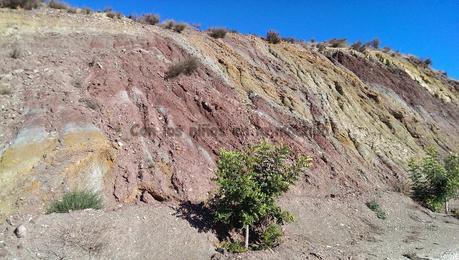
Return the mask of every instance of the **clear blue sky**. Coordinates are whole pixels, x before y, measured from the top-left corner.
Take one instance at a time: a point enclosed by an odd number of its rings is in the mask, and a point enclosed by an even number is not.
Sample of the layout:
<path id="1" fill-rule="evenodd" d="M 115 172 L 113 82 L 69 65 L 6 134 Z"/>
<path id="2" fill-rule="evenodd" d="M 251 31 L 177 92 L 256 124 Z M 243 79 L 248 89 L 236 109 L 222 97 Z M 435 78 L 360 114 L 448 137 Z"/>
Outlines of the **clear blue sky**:
<path id="1" fill-rule="evenodd" d="M 208 0 L 204 1 L 194 0 L 168 0 L 126 1 L 104 0 L 100 1 L 78 0 L 69 0 L 71 5 L 82 7 L 86 6 L 98 10 L 108 8 L 128 14 L 158 13 L 162 20 L 169 19 L 191 23 L 200 24 L 203 29 L 215 26 L 222 26 L 245 33 L 264 35 L 268 29 L 276 29 L 281 35 L 307 40 L 312 38 L 321 41 L 333 38 L 346 38 L 351 42 L 358 40 L 367 41 L 376 37 L 380 39 L 382 46 L 387 46 L 405 53 L 410 53 L 423 58 L 431 57 L 434 68 L 447 71 L 448 75 L 459 80 L 459 0 L 439 1 L 417 0 L 397 1 L 393 0 L 369 1 L 358 1 L 354 0 L 344 1 L 315 1 L 285 0 L 281 1 L 261 0 Z"/>

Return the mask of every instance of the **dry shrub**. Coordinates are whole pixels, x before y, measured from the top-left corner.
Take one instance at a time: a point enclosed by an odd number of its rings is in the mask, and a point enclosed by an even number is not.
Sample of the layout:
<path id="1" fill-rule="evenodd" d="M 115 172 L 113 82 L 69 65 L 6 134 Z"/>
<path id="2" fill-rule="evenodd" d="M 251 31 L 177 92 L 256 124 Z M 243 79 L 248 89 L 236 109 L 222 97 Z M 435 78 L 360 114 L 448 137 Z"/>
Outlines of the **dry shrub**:
<path id="1" fill-rule="evenodd" d="M 269 43 L 276 44 L 280 43 L 281 41 L 281 37 L 280 37 L 278 32 L 271 30 L 267 32 L 266 39 Z"/>
<path id="2" fill-rule="evenodd" d="M 166 79 L 174 78 L 180 75 L 181 74 L 190 75 L 195 71 L 197 70 L 199 62 L 198 62 L 197 58 L 193 57 L 190 57 L 185 60 L 175 64 L 169 67 L 166 73 Z"/>
<path id="3" fill-rule="evenodd" d="M 178 23 L 180 24 L 176 24 L 173 29 L 176 32 L 180 33 L 184 30 L 186 29 L 187 25 L 183 23 Z"/>
<path id="4" fill-rule="evenodd" d="M 172 30 L 176 32 L 181 33 L 185 28 L 186 30 L 187 25 L 184 23 L 178 23 L 173 20 L 166 20 L 161 26 L 166 29 Z"/>
<path id="5" fill-rule="evenodd" d="M 51 0 L 48 4 L 48 6 L 49 8 L 65 10 L 69 8 L 70 7 L 66 4 L 62 2 L 54 0 Z"/>
<path id="6" fill-rule="evenodd" d="M 357 51 L 362 52 L 366 50 L 366 46 L 359 41 L 355 42 L 355 43 L 351 45 L 351 48 Z"/>
<path id="7" fill-rule="evenodd" d="M 11 88 L 8 85 L 2 84 L 0 86 L 0 95 L 11 95 L 13 92 Z"/>
<path id="8" fill-rule="evenodd" d="M 380 43 L 379 39 L 376 38 L 372 40 L 367 43 L 366 44 L 366 45 L 375 49 L 378 49 L 380 45 Z"/>
<path id="9" fill-rule="evenodd" d="M 159 23 L 160 21 L 160 17 L 158 15 L 154 14 L 145 14 L 139 19 L 135 19 L 135 18 L 132 20 L 137 20 L 142 23 L 151 25 L 155 25 Z"/>
<path id="10" fill-rule="evenodd" d="M 22 50 L 18 47 L 17 46 L 15 47 L 14 48 L 10 54 L 10 56 L 11 58 L 16 59 L 20 58 L 22 55 Z"/>
<path id="11" fill-rule="evenodd" d="M 120 19 L 122 18 L 122 14 L 118 12 L 107 11 L 106 14 L 107 17 L 114 19 Z"/>
<path id="12" fill-rule="evenodd" d="M 37 8 L 41 5 L 42 1 L 40 0 L 0 0 L 0 8 L 6 8 L 15 9 L 20 8 L 24 9 L 29 10 Z"/>
<path id="13" fill-rule="evenodd" d="M 228 32 L 227 29 L 223 28 L 212 28 L 210 29 L 209 30 L 208 35 L 216 39 L 220 38 L 224 38 Z"/>
<path id="14" fill-rule="evenodd" d="M 299 41 L 292 37 L 285 37 L 281 39 L 283 40 L 282 41 L 290 43 L 292 43 L 292 44 L 297 42 Z"/>
<path id="15" fill-rule="evenodd" d="M 92 13 L 92 10 L 88 8 L 83 8 L 82 10 L 81 8 L 81 13 L 84 14 L 88 15 Z"/>
<path id="16" fill-rule="evenodd" d="M 342 48 L 347 46 L 347 40 L 345 38 L 339 39 L 334 38 L 334 39 L 329 40 L 328 42 L 329 46 L 336 48 Z"/>
<path id="17" fill-rule="evenodd" d="M 68 13 L 75 14 L 77 13 L 77 9 L 73 8 L 69 8 L 67 11 Z"/>

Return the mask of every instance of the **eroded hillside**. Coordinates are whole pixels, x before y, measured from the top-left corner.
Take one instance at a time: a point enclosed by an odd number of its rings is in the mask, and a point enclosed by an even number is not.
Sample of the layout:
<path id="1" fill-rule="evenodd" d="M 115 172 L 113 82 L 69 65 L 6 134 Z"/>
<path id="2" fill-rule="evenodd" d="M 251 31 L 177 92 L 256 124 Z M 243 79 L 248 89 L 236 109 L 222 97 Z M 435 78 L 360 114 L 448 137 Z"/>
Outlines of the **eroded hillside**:
<path id="1" fill-rule="evenodd" d="M 407 178 L 406 163 L 409 158 L 422 155 L 425 146 L 434 146 L 443 153 L 459 149 L 459 83 L 429 68 L 413 64 L 406 56 L 369 48 L 362 53 L 348 48 L 326 48 L 320 52 L 316 46 L 299 43 L 269 44 L 260 37 L 230 33 L 223 39 L 213 39 L 203 32 L 188 28 L 180 34 L 157 26 L 142 25 L 127 19 L 113 20 L 102 14 L 70 14 L 56 10 L 41 10 L 27 11 L 1 9 L 0 14 L 0 55 L 3 61 L 0 67 L 0 85 L 5 91 L 0 96 L 0 220 L 14 213 L 42 214 L 51 200 L 61 197 L 64 191 L 87 188 L 103 192 L 108 208 L 121 204 L 189 201 L 196 202 L 205 201 L 213 189 L 212 178 L 218 151 L 222 148 L 240 148 L 264 138 L 289 144 L 297 151 L 312 156 L 314 166 L 292 192 L 299 197 L 337 197 L 383 191 L 405 191 Z M 190 56 L 197 57 L 201 65 L 192 75 L 166 79 L 165 75 L 169 66 Z M 22 54 L 16 59 L 9 56 L 17 48 Z M 140 133 L 143 128 L 150 129 L 150 135 Z"/>

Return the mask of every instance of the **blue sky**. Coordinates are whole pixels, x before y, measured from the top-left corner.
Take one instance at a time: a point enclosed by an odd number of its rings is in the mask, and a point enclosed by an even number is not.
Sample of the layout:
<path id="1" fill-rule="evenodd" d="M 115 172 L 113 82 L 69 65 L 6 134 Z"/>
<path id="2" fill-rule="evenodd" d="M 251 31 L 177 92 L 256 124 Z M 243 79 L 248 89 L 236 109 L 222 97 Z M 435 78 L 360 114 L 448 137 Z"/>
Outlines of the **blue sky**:
<path id="1" fill-rule="evenodd" d="M 431 58 L 435 69 L 445 70 L 451 78 L 459 79 L 459 0 L 439 1 L 418 0 L 396 1 L 389 0 L 373 1 L 314 1 L 286 0 L 282 1 L 260 0 L 208 0 L 204 1 L 176 0 L 122 1 L 106 0 L 101 1 L 73 0 L 67 2 L 74 6 L 87 7 L 98 10 L 108 8 L 128 14 L 158 13 L 162 20 L 172 19 L 201 25 L 203 29 L 210 27 L 221 26 L 236 30 L 242 33 L 264 35 L 268 29 L 275 29 L 283 36 L 307 40 L 313 39 L 321 41 L 333 38 L 346 38 L 351 42 L 358 40 L 367 41 L 377 37 L 381 42 L 381 46 L 387 46 L 405 53 L 410 53 L 423 58 Z"/>

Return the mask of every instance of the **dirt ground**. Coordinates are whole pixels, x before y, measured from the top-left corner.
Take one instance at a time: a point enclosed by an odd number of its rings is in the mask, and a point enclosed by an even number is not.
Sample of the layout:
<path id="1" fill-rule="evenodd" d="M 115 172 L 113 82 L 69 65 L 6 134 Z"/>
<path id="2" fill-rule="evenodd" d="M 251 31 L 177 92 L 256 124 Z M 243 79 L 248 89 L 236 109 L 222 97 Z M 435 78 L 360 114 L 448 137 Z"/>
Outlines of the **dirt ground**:
<path id="1" fill-rule="evenodd" d="M 404 256 L 409 256 L 413 259 L 459 259 L 459 220 L 445 215 L 434 213 L 420 207 L 409 199 L 397 193 L 389 192 L 377 192 L 373 194 L 350 194 L 344 197 L 328 197 L 324 198 L 303 196 L 292 191 L 281 202 L 284 208 L 289 210 L 295 215 L 295 222 L 285 226 L 285 236 L 281 245 L 273 249 L 234 255 L 226 253 L 224 255 L 217 252 L 218 240 L 212 231 L 204 231 L 196 221 L 190 221 L 189 216 L 182 214 L 178 205 L 150 205 L 122 206 L 112 211 L 87 210 L 65 214 L 13 217 L 0 227 L 0 256 L 9 259 L 150 259 L 204 259 L 214 258 L 229 259 L 410 259 Z M 386 219 L 379 219 L 364 203 L 370 200 L 376 200 L 386 214 Z M 21 223 L 26 227 L 27 232 L 24 238 L 17 238 L 13 230 Z"/>

